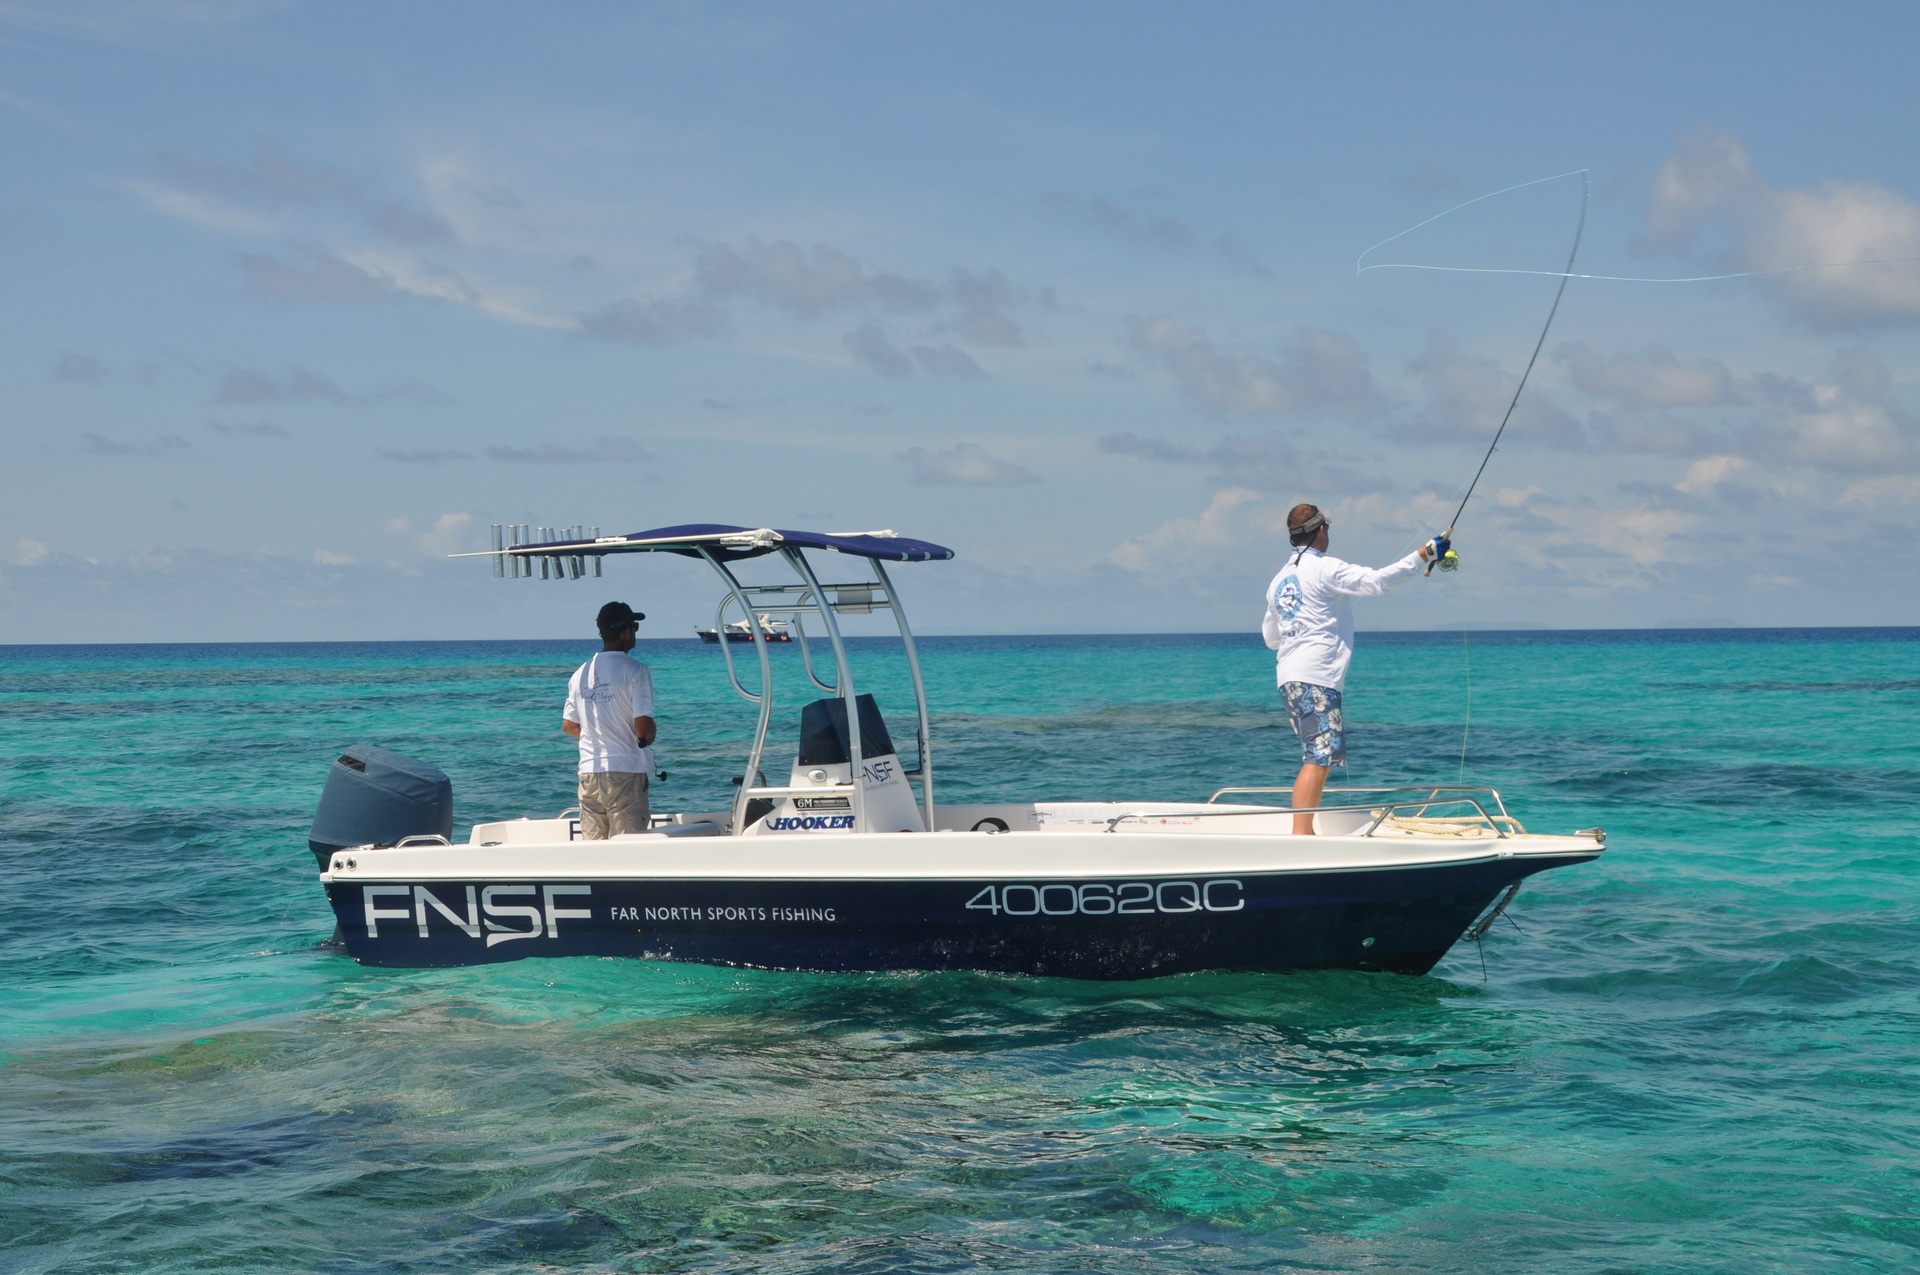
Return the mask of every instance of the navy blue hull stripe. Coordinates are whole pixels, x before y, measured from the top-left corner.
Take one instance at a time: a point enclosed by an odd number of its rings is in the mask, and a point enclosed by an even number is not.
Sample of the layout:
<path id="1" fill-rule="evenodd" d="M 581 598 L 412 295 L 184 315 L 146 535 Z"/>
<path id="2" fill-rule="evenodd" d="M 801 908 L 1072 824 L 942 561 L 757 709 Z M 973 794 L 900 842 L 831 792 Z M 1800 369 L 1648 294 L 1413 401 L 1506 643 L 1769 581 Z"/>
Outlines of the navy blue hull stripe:
<path id="1" fill-rule="evenodd" d="M 982 970 L 1095 979 L 1127 979 L 1219 968 L 1372 968 L 1422 974 L 1440 959 L 1504 885 L 1534 872 L 1585 861 L 1582 856 L 1373 872 L 1125 878 L 1102 881 L 544 881 L 539 879 L 409 882 L 334 882 L 327 888 L 348 952 L 364 964 L 407 967 L 457 966 L 544 956 L 614 956 L 809 971 Z"/>

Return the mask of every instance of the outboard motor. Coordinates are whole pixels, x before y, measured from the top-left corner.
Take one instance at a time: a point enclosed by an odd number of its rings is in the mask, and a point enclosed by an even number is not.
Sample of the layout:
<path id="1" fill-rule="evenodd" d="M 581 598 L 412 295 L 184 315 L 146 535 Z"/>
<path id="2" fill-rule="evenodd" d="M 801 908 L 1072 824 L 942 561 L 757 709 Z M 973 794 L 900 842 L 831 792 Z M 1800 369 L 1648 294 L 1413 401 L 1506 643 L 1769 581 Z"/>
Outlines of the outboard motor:
<path id="1" fill-rule="evenodd" d="M 331 767 L 310 832 L 309 845 L 324 872 L 336 850 L 370 844 L 392 844 L 412 834 L 450 837 L 453 821 L 452 785 L 447 775 L 431 765 L 375 745 L 357 744 L 347 749 Z"/>
<path id="2" fill-rule="evenodd" d="M 924 827 L 912 789 L 905 777 L 885 723 L 871 695 L 857 695 L 863 757 L 862 766 L 866 827 L 855 829 L 851 799 L 844 787 L 814 796 L 799 794 L 779 798 L 765 818 L 749 824 L 747 836 L 767 832 L 892 831 L 922 831 Z M 851 784 L 851 753 L 845 700 L 837 697 L 812 702 L 802 709 L 800 743 L 789 786 L 801 789 Z"/>

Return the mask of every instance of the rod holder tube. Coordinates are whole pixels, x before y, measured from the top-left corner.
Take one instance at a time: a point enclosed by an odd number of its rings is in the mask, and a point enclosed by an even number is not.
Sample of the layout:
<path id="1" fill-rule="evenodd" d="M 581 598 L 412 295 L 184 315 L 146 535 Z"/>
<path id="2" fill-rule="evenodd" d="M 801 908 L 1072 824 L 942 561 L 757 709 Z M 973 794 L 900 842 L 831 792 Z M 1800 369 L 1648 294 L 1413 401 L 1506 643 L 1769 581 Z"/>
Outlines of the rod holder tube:
<path id="1" fill-rule="evenodd" d="M 747 780 L 758 775 L 769 727 L 772 702 L 771 664 L 766 642 L 755 624 L 753 608 L 733 573 L 707 549 L 703 547 L 697 551 L 723 579 L 749 620 L 762 678 L 758 699 L 759 711 L 754 741 L 740 788 L 735 797 L 732 820 L 732 834 L 738 836 L 745 832 L 749 797 Z M 720 626 L 717 634 L 720 644 L 727 655 L 729 674 L 737 691 L 746 696 L 735 673 L 724 631 L 724 602 L 717 622 Z M 857 813 L 858 794 L 857 789 L 853 799 Z"/>
<path id="2" fill-rule="evenodd" d="M 847 712 L 850 771 L 852 777 L 851 809 L 855 831 L 871 831 L 864 811 L 864 794 L 866 783 L 864 763 L 864 743 L 860 726 L 857 697 L 849 661 L 834 610 L 805 556 L 798 548 L 787 546 L 779 550 L 809 587 L 814 603 L 818 606 L 832 645 L 836 667 L 836 681 Z"/>
<path id="3" fill-rule="evenodd" d="M 881 561 L 877 558 L 870 560 L 877 581 L 884 591 L 887 604 L 896 620 L 913 683 L 918 721 L 920 776 L 926 828 L 930 833 L 935 830 L 933 768 L 930 752 L 930 722 L 924 683 L 914 638 L 895 589 Z"/>

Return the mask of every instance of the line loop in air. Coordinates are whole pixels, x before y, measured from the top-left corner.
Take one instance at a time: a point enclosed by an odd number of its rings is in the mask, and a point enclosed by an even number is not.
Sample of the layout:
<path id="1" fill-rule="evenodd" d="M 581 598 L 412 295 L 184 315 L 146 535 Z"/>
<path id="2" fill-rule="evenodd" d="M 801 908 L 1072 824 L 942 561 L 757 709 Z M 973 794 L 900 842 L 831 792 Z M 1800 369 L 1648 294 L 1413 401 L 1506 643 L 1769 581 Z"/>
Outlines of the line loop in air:
<path id="1" fill-rule="evenodd" d="M 1365 264 L 1368 256 L 1389 244 L 1467 207 L 1506 194 L 1534 186 L 1578 176 L 1585 180 L 1590 170 L 1580 169 L 1524 182 L 1476 197 L 1455 205 L 1377 243 L 1362 252 L 1356 260 L 1356 276 L 1375 270 L 1402 269 L 1449 273 L 1469 273 L 1581 279 L 1595 281 L 1645 283 L 1693 283 L 1760 277 L 1813 270 L 1835 269 L 1878 264 L 1896 264 L 1920 261 L 1920 255 L 1914 255 L 1825 263 L 1813 263 L 1791 266 L 1684 277 L 1644 277 L 1514 268 L 1451 266 L 1403 262 L 1380 262 Z"/>

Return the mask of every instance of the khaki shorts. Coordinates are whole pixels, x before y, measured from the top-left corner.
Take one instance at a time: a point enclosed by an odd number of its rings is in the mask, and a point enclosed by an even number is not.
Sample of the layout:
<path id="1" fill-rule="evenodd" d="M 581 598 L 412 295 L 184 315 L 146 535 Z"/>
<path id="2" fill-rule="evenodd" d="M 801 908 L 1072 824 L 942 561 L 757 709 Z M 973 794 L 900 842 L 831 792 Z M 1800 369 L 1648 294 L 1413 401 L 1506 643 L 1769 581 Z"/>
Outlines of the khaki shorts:
<path id="1" fill-rule="evenodd" d="M 647 831 L 650 819 L 648 791 L 650 777 L 644 773 L 605 772 L 580 774 L 578 791 L 580 812 L 581 837 L 585 840 L 604 840 L 614 835 Z"/>

